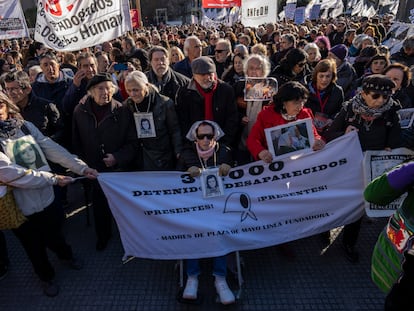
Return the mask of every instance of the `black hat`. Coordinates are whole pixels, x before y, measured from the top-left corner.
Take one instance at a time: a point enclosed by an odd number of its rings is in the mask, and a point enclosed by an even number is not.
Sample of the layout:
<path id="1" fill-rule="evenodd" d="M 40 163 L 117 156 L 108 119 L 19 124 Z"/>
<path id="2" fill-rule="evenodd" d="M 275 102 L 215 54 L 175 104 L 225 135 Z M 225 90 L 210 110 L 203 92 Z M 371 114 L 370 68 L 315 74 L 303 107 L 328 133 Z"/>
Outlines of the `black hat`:
<path id="1" fill-rule="evenodd" d="M 108 73 L 101 73 L 97 74 L 88 81 L 86 89 L 88 90 L 94 86 L 102 82 L 108 81 L 113 82 L 112 76 Z"/>
<path id="2" fill-rule="evenodd" d="M 367 92 L 371 91 L 377 93 L 388 95 L 392 93 L 392 89 L 395 87 L 395 83 L 388 77 L 384 75 L 378 74 L 374 74 L 364 78 L 362 85 L 362 87 L 363 91 Z"/>
<path id="3" fill-rule="evenodd" d="M 192 72 L 194 74 L 202 74 L 215 73 L 216 71 L 216 67 L 214 62 L 212 58 L 206 56 L 202 56 L 193 60 L 191 64 Z"/>

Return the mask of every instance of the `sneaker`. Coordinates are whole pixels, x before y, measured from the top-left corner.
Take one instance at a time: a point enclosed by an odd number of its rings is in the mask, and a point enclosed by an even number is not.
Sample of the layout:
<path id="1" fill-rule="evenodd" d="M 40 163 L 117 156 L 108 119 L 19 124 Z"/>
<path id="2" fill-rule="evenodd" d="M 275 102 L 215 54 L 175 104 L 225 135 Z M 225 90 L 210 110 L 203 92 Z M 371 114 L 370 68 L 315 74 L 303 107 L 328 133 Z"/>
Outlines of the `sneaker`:
<path id="1" fill-rule="evenodd" d="M 352 263 L 357 263 L 359 260 L 359 254 L 355 247 L 344 244 L 342 244 L 342 248 L 344 249 L 345 253 L 345 257 Z"/>
<path id="2" fill-rule="evenodd" d="M 189 299 L 193 300 L 197 299 L 198 283 L 198 277 L 194 276 L 189 276 L 187 280 L 185 288 L 182 295 L 183 299 Z"/>
<path id="3" fill-rule="evenodd" d="M 59 286 L 53 281 L 44 281 L 43 284 L 43 291 L 46 296 L 50 297 L 54 297 L 58 295 L 59 291 Z"/>
<path id="4" fill-rule="evenodd" d="M 83 262 L 75 257 L 71 258 L 73 259 L 65 260 L 63 260 L 61 261 L 71 269 L 76 270 L 81 270 L 83 267 Z"/>
<path id="5" fill-rule="evenodd" d="M 225 278 L 223 277 L 216 277 L 215 282 L 215 287 L 220 299 L 220 302 L 225 305 L 232 304 L 235 302 L 235 297 L 233 293 L 228 286 L 228 285 Z"/>
<path id="6" fill-rule="evenodd" d="M 6 264 L 1 264 L 0 267 L 0 280 L 4 279 L 7 276 L 8 272 L 8 265 Z"/>

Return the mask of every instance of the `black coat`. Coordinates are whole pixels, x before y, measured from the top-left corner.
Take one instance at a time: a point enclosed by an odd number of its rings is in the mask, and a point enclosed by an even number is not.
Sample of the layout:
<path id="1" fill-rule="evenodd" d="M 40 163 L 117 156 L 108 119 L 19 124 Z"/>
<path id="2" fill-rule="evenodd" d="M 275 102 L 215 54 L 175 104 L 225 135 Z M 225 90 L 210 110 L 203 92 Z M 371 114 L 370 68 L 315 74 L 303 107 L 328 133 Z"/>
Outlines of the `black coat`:
<path id="1" fill-rule="evenodd" d="M 221 127 L 225 134 L 225 135 L 222 139 L 223 142 L 230 146 L 235 139 L 239 124 L 237 108 L 233 88 L 225 82 L 218 80 L 218 84 L 213 97 L 213 120 Z M 185 136 L 195 121 L 205 120 L 204 99 L 198 91 L 194 80 L 192 80 L 188 86 L 179 89 L 176 100 L 176 109 L 181 129 L 181 133 Z"/>
<path id="2" fill-rule="evenodd" d="M 164 76 L 162 82 L 158 82 L 157 76 L 155 74 L 152 69 L 146 73 L 149 82 L 157 86 L 160 93 L 168 97 L 174 101 L 178 90 L 181 87 L 188 85 L 190 81 L 190 79 L 182 74 L 171 69 L 168 69 L 167 73 Z"/>
<path id="3" fill-rule="evenodd" d="M 44 135 L 49 137 L 58 142 L 62 141 L 63 135 L 63 123 L 59 111 L 54 103 L 50 101 L 43 98 L 37 96 L 32 92 L 31 92 L 28 99 L 28 103 L 20 112 L 24 119 L 34 124 Z"/>
<path id="4" fill-rule="evenodd" d="M 310 94 L 307 102 L 305 106 L 311 109 L 314 115 L 318 112 L 325 114 L 332 120 L 342 107 L 344 100 L 344 95 L 341 87 L 335 83 L 331 83 L 327 88 L 321 97 L 321 100 L 324 105 L 323 110 L 315 89 L 313 85 L 308 85 L 308 89 Z"/>
<path id="5" fill-rule="evenodd" d="M 177 169 L 181 171 L 185 171 L 189 168 L 193 166 L 200 168 L 202 168 L 202 165 L 198 156 L 195 143 L 186 144 L 183 150 L 179 160 L 177 164 Z M 230 165 L 231 165 L 231 153 L 230 148 L 223 144 L 217 143 L 215 151 L 216 163 L 214 161 L 214 156 L 210 157 L 207 161 L 207 167 L 219 166 L 219 165 L 224 163 Z"/>
<path id="6" fill-rule="evenodd" d="M 355 114 L 352 109 L 352 99 L 343 105 L 344 106 L 336 117 L 331 125 L 325 133 L 325 138 L 329 141 L 343 135 L 350 124 L 358 129 L 358 136 L 360 141 L 361 147 L 363 151 L 370 150 L 383 150 L 386 148 L 394 149 L 402 146 L 401 135 L 401 131 L 399 123 L 399 117 L 396 112 L 401 107 L 396 103 L 380 117 L 372 121 L 372 124 L 368 125 L 360 116 Z"/>
<path id="7" fill-rule="evenodd" d="M 139 138 L 140 150 L 138 168 L 140 170 L 149 170 L 153 171 L 166 170 L 171 170 L 175 168 L 177 155 L 181 153 L 182 147 L 182 138 L 178 121 L 173 101 L 167 97 L 150 88 L 150 93 L 138 107 L 141 112 L 153 112 L 154 125 L 156 133 L 156 137 L 146 138 Z M 126 106 L 133 112 L 136 112 L 136 107 L 132 100 L 128 99 L 125 102 Z M 139 106 L 143 106 L 141 109 Z M 150 105 L 148 109 L 148 104 Z"/>
<path id="8" fill-rule="evenodd" d="M 126 171 L 134 169 L 135 161 L 137 157 L 138 146 L 137 134 L 132 112 L 125 106 L 114 100 L 110 103 L 110 107 L 107 113 L 98 124 L 92 109 L 93 100 L 90 96 L 84 104 L 78 104 L 75 108 L 73 115 L 73 136 L 72 134 L 74 152 L 90 166 L 95 168 L 99 171 L 105 172 L 122 170 Z M 107 152 L 113 154 L 117 162 L 116 167 L 107 168 L 102 159 Z"/>

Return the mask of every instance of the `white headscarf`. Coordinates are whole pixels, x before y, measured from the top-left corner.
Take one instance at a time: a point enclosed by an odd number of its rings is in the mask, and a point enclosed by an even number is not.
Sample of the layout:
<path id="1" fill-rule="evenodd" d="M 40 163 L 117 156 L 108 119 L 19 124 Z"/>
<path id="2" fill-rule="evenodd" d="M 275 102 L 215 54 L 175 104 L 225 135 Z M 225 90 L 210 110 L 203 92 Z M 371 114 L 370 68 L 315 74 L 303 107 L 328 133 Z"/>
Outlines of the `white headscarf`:
<path id="1" fill-rule="evenodd" d="M 220 127 L 216 122 L 208 120 L 203 120 L 199 121 L 196 121 L 191 127 L 186 136 L 187 139 L 193 142 L 194 141 L 196 141 L 197 137 L 197 130 L 201 123 L 205 123 L 204 122 L 209 124 L 213 127 L 214 131 L 214 139 L 217 141 L 222 137 L 225 135 L 221 128 Z"/>

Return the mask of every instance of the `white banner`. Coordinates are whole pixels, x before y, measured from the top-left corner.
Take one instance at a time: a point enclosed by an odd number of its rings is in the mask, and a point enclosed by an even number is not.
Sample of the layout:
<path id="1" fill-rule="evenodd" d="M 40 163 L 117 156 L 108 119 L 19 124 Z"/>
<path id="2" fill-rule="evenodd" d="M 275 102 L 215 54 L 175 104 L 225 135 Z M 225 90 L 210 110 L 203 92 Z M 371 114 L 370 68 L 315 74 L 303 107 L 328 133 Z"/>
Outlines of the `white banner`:
<path id="1" fill-rule="evenodd" d="M 223 255 L 233 251 L 262 248 L 309 236 L 355 221 L 363 214 L 363 195 L 362 153 L 356 133 L 349 133 L 328 144 L 323 150 L 289 158 L 281 158 L 267 166 L 261 161 L 232 169 L 224 180 L 225 196 L 203 199 L 199 178 L 194 179 L 181 172 L 151 172 L 103 173 L 99 175 L 99 181 L 108 199 L 113 214 L 118 225 L 126 257 L 133 256 L 144 258 L 161 259 L 201 258 Z"/>
<path id="2" fill-rule="evenodd" d="M 43 43 L 47 46 L 55 50 L 62 51 L 69 51 L 80 50 L 86 47 L 90 47 L 113 39 L 119 37 L 128 31 L 132 30 L 129 6 L 128 0 L 98 0 L 90 1 L 64 0 L 56 1 L 42 0 L 38 2 L 38 9 L 35 33 L 35 40 Z"/>
<path id="3" fill-rule="evenodd" d="M 277 1 L 271 0 L 242 0 L 242 24 L 246 26 L 252 27 L 256 27 L 262 24 L 269 23 L 275 23 L 277 20 Z"/>
<path id="4" fill-rule="evenodd" d="M 0 40 L 18 38 L 29 37 L 29 34 L 24 14 L 23 13 L 21 5 L 18 0 L 0 0 Z"/>
<path id="5" fill-rule="evenodd" d="M 414 153 L 412 150 L 405 148 L 398 148 L 391 151 L 380 150 L 378 151 L 366 151 L 364 155 L 364 171 L 365 185 L 377 177 L 382 175 L 384 173 L 390 171 L 394 167 L 410 159 L 414 158 Z M 365 201 L 365 208 L 366 214 L 370 217 L 390 217 L 400 205 L 407 195 L 405 194 L 389 204 L 385 206 L 379 206 Z"/>

